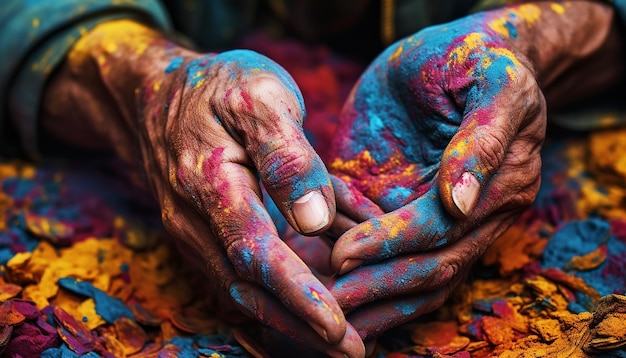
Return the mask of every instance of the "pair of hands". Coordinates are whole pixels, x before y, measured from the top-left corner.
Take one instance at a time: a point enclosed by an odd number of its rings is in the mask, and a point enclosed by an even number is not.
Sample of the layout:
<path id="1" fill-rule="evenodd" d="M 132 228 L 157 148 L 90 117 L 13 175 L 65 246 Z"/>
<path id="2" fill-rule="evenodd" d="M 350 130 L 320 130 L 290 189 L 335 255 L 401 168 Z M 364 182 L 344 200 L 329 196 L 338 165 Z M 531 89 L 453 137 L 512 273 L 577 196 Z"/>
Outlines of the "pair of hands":
<path id="1" fill-rule="evenodd" d="M 555 99 L 571 68 L 580 69 L 590 54 L 601 54 L 614 15 L 607 6 L 591 2 L 555 4 L 545 2 L 481 13 L 441 26 L 429 28 L 386 49 L 364 73 L 346 103 L 331 150 L 336 156 L 325 166 L 305 138 L 301 126 L 306 114 L 303 99 L 293 79 L 277 64 L 255 52 L 240 50 L 204 56 L 174 45 L 158 33 L 137 24 L 123 28 L 115 24 L 96 28 L 77 44 L 47 88 L 43 111 L 44 126 L 57 137 L 75 143 L 113 149 L 131 164 L 137 158 L 162 208 L 162 220 L 188 258 L 204 271 L 219 294 L 249 316 L 330 356 L 362 357 L 365 353 L 363 341 L 440 306 L 476 259 L 534 198 L 539 185 L 540 151 L 546 124 L 546 105 L 538 80 L 547 96 Z M 260 181 L 294 232 L 280 235 L 263 201 Z M 332 249 L 319 239 L 307 237 L 323 233 L 336 239 Z M 74 126 L 76 131 L 65 131 L 63 123 Z M 580 76 L 580 83 L 595 77 Z"/>
<path id="2" fill-rule="evenodd" d="M 149 126 L 141 146 L 157 153 L 160 147 L 170 148 L 165 161 L 155 161 L 147 171 L 160 174 L 154 182 L 163 208 L 163 220 L 167 229 L 179 238 L 180 249 L 197 262 L 242 311 L 269 326 L 332 356 L 364 356 L 363 341 L 440 306 L 476 259 L 534 198 L 539 185 L 540 151 L 545 129 L 545 103 L 530 63 L 497 33 L 470 27 L 476 22 L 462 22 L 431 28 L 386 49 L 362 76 L 344 109 L 331 152 L 338 155 L 329 165 L 334 177 L 329 176 L 324 165 L 305 138 L 301 128 L 305 113 L 302 97 L 290 76 L 274 62 L 253 52 L 240 50 L 186 60 L 179 70 L 166 74 L 185 86 L 172 88 L 168 109 L 158 113 L 160 126 L 168 130 L 163 144 L 154 127 Z M 289 246 L 304 242 L 302 237 L 281 238 L 263 203 L 259 179 L 288 223 L 301 234 L 314 235 L 327 229 L 339 237 L 329 253 L 320 240 L 299 247 L 297 256 Z M 167 102 L 156 93 L 155 98 L 145 98 L 147 113 L 159 112 L 150 105 Z M 322 276 L 324 260 L 330 261 L 331 277 Z"/>

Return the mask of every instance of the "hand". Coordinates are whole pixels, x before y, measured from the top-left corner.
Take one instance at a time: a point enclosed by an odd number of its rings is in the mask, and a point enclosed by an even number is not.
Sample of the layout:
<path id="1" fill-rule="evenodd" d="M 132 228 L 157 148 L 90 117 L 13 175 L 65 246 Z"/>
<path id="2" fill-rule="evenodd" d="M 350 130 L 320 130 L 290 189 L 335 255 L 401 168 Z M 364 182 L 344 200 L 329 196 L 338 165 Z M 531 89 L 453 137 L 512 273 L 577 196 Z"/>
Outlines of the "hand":
<path id="1" fill-rule="evenodd" d="M 344 109 L 332 152 L 337 154 L 330 171 L 354 186 L 388 213 L 363 223 L 341 236 L 333 248 L 331 266 L 339 275 L 328 286 L 363 339 L 370 338 L 438 307 L 464 277 L 471 265 L 534 199 L 540 183 L 540 151 L 546 127 L 546 103 L 538 81 L 551 91 L 567 79 L 566 72 L 601 50 L 612 23 L 611 10 L 602 5 L 585 3 L 537 3 L 480 13 L 451 23 L 429 28 L 391 46 L 376 59 L 359 81 Z"/>
<path id="2" fill-rule="evenodd" d="M 207 274 L 207 283 L 215 286 L 219 294 L 228 296 L 242 312 L 283 333 L 329 355 L 359 357 L 364 355 L 363 343 L 354 329 L 348 325 L 336 300 L 305 264 L 281 239 L 262 202 L 259 178 L 288 222 L 302 234 L 313 235 L 327 228 L 333 220 L 335 209 L 334 193 L 326 168 L 305 138 L 301 127 L 305 114 L 302 96 L 290 76 L 273 61 L 254 52 L 242 50 L 206 55 L 198 54 L 174 45 L 155 32 L 133 23 L 115 22 L 99 26 L 76 44 L 66 64 L 48 87 L 44 121 L 52 132 L 61 121 L 84 124 L 93 144 L 100 141 L 102 147 L 110 147 L 131 164 L 136 157 L 161 206 L 163 222 L 184 254 Z M 86 136 L 75 133 L 68 141 L 79 143 Z"/>

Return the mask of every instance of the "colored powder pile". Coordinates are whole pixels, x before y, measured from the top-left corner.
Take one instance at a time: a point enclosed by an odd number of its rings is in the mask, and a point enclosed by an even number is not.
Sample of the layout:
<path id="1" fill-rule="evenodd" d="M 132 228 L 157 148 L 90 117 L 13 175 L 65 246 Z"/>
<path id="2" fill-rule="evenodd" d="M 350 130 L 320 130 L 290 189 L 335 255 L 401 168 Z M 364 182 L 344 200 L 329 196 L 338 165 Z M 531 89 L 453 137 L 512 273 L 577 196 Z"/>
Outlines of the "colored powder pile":
<path id="1" fill-rule="evenodd" d="M 0 163 L 0 350 L 7 357 L 128 357 L 250 357 L 251 344 L 238 327 L 230 327 L 218 318 L 216 302 L 195 271 L 180 260 L 158 221 L 160 217 L 151 200 L 139 199 L 124 181 L 99 167 L 80 170 L 63 162 L 35 167 L 17 162 Z M 626 357 L 626 214 L 626 173 L 622 163 L 626 149 L 626 131 L 548 142 L 544 150 L 543 184 L 535 204 L 489 249 L 469 280 L 457 289 L 449 301 L 438 311 L 384 334 L 377 342 L 375 357 L 578 357 L 591 356 Z M 324 158 L 337 121 L 338 111 L 363 67 L 320 48 L 310 48 L 294 42 L 275 42 L 263 36 L 253 36 L 243 45 L 268 55 L 290 71 L 302 90 L 309 113 L 305 128 Z"/>
<path id="2" fill-rule="evenodd" d="M 119 179 L 76 170 L 69 166 L 55 169 L 37 168 L 19 163 L 4 163 L 0 165 L 2 229 L 0 245 L 2 256 L 0 282 L 0 349 L 6 357 L 73 357 L 84 356 L 123 357 L 130 356 L 199 357 L 248 357 L 248 353 L 234 340 L 232 331 L 220 324 L 213 312 L 214 305 L 211 293 L 201 289 L 196 271 L 183 265 L 161 227 L 155 223 L 158 217 L 149 200 L 143 208 L 141 200 L 120 184 Z"/>

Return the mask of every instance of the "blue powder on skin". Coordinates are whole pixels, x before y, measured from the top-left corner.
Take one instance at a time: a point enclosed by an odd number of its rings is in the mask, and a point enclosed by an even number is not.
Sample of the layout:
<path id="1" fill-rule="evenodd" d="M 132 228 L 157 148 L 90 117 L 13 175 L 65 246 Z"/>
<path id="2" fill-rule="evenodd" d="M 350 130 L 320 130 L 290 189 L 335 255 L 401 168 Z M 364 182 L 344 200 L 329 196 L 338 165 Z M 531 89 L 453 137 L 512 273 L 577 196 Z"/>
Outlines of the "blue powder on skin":
<path id="1" fill-rule="evenodd" d="M 322 161 L 318 157 L 311 162 L 311 169 L 307 172 L 291 177 L 291 191 L 289 199 L 292 202 L 303 196 L 309 192 L 315 190 L 320 190 L 322 187 L 331 185 L 328 173 Z M 264 177 L 264 182 L 268 183 L 268 188 L 273 183 L 280 182 L 280 177 L 271 177 L 277 173 L 277 169 L 283 164 L 277 161 L 277 162 L 272 163 L 272 167 L 265 171 L 269 176 Z"/>
<path id="2" fill-rule="evenodd" d="M 424 261 L 413 261 L 403 267 L 403 272 L 399 272 L 392 268 L 396 267 L 391 264 L 387 265 L 379 265 L 376 271 L 373 272 L 373 280 L 372 285 L 376 286 L 376 284 L 388 280 L 393 280 L 395 283 L 394 287 L 401 287 L 417 278 L 425 278 L 434 272 L 439 265 L 440 260 L 432 258 Z"/>
<path id="3" fill-rule="evenodd" d="M 426 302 L 424 298 L 420 298 L 413 301 L 410 301 L 397 304 L 394 308 L 396 312 L 400 312 L 404 316 L 410 316 L 412 315 L 420 309 Z"/>
<path id="4" fill-rule="evenodd" d="M 214 56 L 206 56 L 196 59 L 192 61 L 187 65 L 185 69 L 187 74 L 187 78 L 186 85 L 193 88 L 197 87 L 206 76 L 205 70 L 211 62 L 210 61 Z"/>
<path id="5" fill-rule="evenodd" d="M 401 121 L 408 116 L 402 106 L 398 104 L 393 93 L 380 86 L 388 81 L 381 72 L 370 69 L 362 78 L 356 94 L 354 104 L 355 114 L 354 123 L 348 136 L 352 139 L 348 148 L 343 148 L 347 151 L 339 156 L 346 158 L 352 158 L 362 152 L 367 150 L 375 161 L 380 164 L 388 162 L 394 153 L 392 144 L 385 137 L 386 132 L 393 132 L 392 136 L 404 133 L 414 133 L 410 121 Z M 409 153 L 405 153 L 411 161 L 418 162 L 417 158 Z M 379 116 L 385 114 L 384 119 Z"/>
<path id="6" fill-rule="evenodd" d="M 254 252 L 251 250 L 247 248 L 240 250 L 240 254 L 243 259 L 245 267 L 251 267 L 252 265 L 253 260 L 254 256 Z"/>
<path id="7" fill-rule="evenodd" d="M 406 203 L 408 198 L 413 194 L 413 190 L 401 186 L 397 186 L 392 188 L 388 189 L 381 199 L 382 205 L 384 207 L 398 207 Z"/>
<path id="8" fill-rule="evenodd" d="M 264 187 L 262 188 L 263 200 L 265 208 L 269 214 L 276 227 L 278 233 L 281 238 L 283 235 L 286 231 L 289 225 L 288 223 L 278 208 L 273 200 L 266 191 Z"/>
<path id="9" fill-rule="evenodd" d="M 164 71 L 167 75 L 168 74 L 175 71 L 176 70 L 184 63 L 184 58 L 182 57 L 174 57 L 167 66 Z"/>
<path id="10" fill-rule="evenodd" d="M 517 39 L 518 35 L 517 28 L 510 22 L 508 21 L 504 23 L 504 25 L 508 31 L 511 38 L 516 39 Z"/>
<path id="11" fill-rule="evenodd" d="M 423 196 L 408 204 L 407 209 L 412 213 L 411 217 L 397 220 L 408 220 L 407 226 L 409 230 L 399 230 L 396 236 L 387 236 L 381 241 L 380 234 L 359 239 L 359 245 L 367 247 L 369 253 L 367 258 L 374 257 L 378 260 L 384 259 L 395 256 L 400 252 L 404 252 L 428 249 L 441 245 L 441 239 L 448 233 L 455 221 L 443 207 L 439 198 L 438 191 L 438 186 L 434 186 Z M 389 230 L 377 217 L 369 222 L 373 225 L 373 231 L 388 234 Z M 369 251 L 371 248 L 377 248 L 376 252 Z M 415 231 L 418 227 L 420 231 Z"/>
<path id="12" fill-rule="evenodd" d="M 463 41 L 455 42 L 465 34 L 480 32 L 485 43 L 491 41 L 491 31 L 485 25 L 487 19 L 483 13 L 473 16 L 474 21 L 460 20 L 445 25 L 431 27 L 406 40 L 401 41 L 390 47 L 375 60 L 361 80 L 354 105 L 356 116 L 351 135 L 354 141 L 348 157 L 368 149 L 378 163 L 386 163 L 394 147 L 399 148 L 409 162 L 430 165 L 440 161 L 445 146 L 456 132 L 464 114 L 473 108 L 467 108 L 461 113 L 450 98 L 445 98 L 445 89 L 436 90 L 440 82 L 445 82 L 445 76 L 466 76 L 465 80 L 470 84 L 474 78 L 490 78 L 490 82 L 476 81 L 464 95 L 461 91 L 459 96 L 465 96 L 468 103 L 491 104 L 484 102 L 496 97 L 509 82 L 508 69 L 516 68 L 513 60 L 491 49 L 489 44 L 479 45 L 469 50 L 468 63 L 477 62 L 468 74 L 465 66 L 450 67 L 448 57 L 454 48 L 469 47 Z M 414 86 L 409 85 L 414 80 L 423 90 L 441 92 L 441 97 L 436 93 L 416 94 Z M 383 135 L 385 130 L 400 142 L 396 145 Z M 429 82 L 424 83 L 416 74 L 431 77 Z M 513 34 L 517 33 L 513 24 L 509 22 L 508 28 Z M 383 128 L 379 122 L 381 113 L 385 115 Z M 400 143 L 422 143 L 424 144 L 407 146 Z M 422 95 L 424 103 L 415 103 Z M 393 86 L 398 83 L 406 83 L 407 85 Z M 401 46 L 400 55 L 395 55 Z M 484 57 L 490 61 L 483 62 Z"/>
<path id="13" fill-rule="evenodd" d="M 251 50 L 239 50 L 224 51 L 218 55 L 211 61 L 211 65 L 217 62 L 222 62 L 229 63 L 236 65 L 236 69 L 244 70 L 244 74 L 250 74 L 254 71 L 261 70 L 271 72 L 280 80 L 283 85 L 295 95 L 299 103 L 301 112 L 305 114 L 304 100 L 298 86 L 288 72 L 275 62 L 269 58 Z M 233 72 L 233 76 L 237 73 Z"/>
<path id="14" fill-rule="evenodd" d="M 455 221 L 447 212 L 443 207 L 440 200 L 439 190 L 438 186 L 433 186 L 423 197 L 413 202 L 415 215 L 414 220 L 409 227 L 433 228 L 432 235 L 443 235 L 449 231 Z"/>
<path id="15" fill-rule="evenodd" d="M 251 313 L 254 314 L 257 308 L 248 301 L 243 298 L 247 293 L 240 290 L 239 284 L 233 283 L 229 289 L 229 294 L 233 301 L 239 305 L 243 307 Z"/>
<path id="16" fill-rule="evenodd" d="M 269 259 L 266 254 L 266 261 L 260 262 L 261 281 L 265 283 L 265 284 L 269 289 L 271 291 L 275 291 L 276 289 L 274 285 L 272 285 L 272 273 L 273 269 L 272 264 L 273 263 L 267 262 Z"/>

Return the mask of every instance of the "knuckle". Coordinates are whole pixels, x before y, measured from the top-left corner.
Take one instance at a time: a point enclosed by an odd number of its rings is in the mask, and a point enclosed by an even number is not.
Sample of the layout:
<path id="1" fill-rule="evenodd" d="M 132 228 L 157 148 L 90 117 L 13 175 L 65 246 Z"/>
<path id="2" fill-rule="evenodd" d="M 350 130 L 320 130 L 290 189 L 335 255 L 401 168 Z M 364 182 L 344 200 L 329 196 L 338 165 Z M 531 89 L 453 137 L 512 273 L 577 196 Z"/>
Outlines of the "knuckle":
<path id="1" fill-rule="evenodd" d="M 450 260 L 442 265 L 442 273 L 444 273 L 440 276 L 438 284 L 440 285 L 445 284 L 458 275 L 460 269 L 458 260 Z"/>
<path id="2" fill-rule="evenodd" d="M 252 240 L 246 238 L 241 226 L 229 221 L 224 221 L 216 225 L 217 234 L 221 241 L 230 260 L 239 276 L 246 280 L 258 282 L 259 275 L 255 273 L 255 269 L 260 267 L 258 260 L 259 253 Z"/>
<path id="3" fill-rule="evenodd" d="M 537 193 L 539 189 L 540 181 L 538 177 L 528 185 L 524 187 L 519 189 L 510 197 L 509 202 L 509 206 L 516 208 L 524 208 L 530 206 L 534 201 L 536 197 Z"/>
<path id="4" fill-rule="evenodd" d="M 517 105 L 521 113 L 526 113 L 525 117 L 528 119 L 536 117 L 545 111 L 546 104 L 544 95 L 538 84 L 534 74 L 528 70 L 518 71 L 518 76 L 519 80 L 516 87 L 516 90 L 519 94 L 519 100 Z"/>
<path id="5" fill-rule="evenodd" d="M 532 204 L 533 200 L 534 202 L 535 195 L 522 191 L 520 191 L 510 196 L 509 203 L 508 205 L 513 208 L 522 208 L 527 207 Z"/>
<path id="6" fill-rule="evenodd" d="M 267 154 L 264 158 L 260 166 L 260 171 L 263 182 L 271 188 L 276 189 L 292 185 L 301 178 L 310 166 L 312 159 L 309 154 L 297 148 L 287 148 L 286 144 L 281 147 Z"/>
<path id="7" fill-rule="evenodd" d="M 506 199 L 504 202 L 505 207 L 513 209 L 518 209 L 530 206 L 534 201 L 539 190 L 541 180 L 541 176 L 540 172 L 541 168 L 541 159 L 538 157 L 518 161 L 513 163 L 518 168 L 514 174 L 513 172 L 513 179 L 506 187 L 510 188 L 507 193 Z"/>
<path id="8" fill-rule="evenodd" d="M 501 129 L 494 128 L 480 137 L 478 144 L 479 156 L 482 165 L 486 171 L 492 174 L 499 168 L 501 164 L 507 149 L 507 134 Z"/>
<path id="9" fill-rule="evenodd" d="M 271 103 L 275 102 L 277 98 L 284 97 L 284 87 L 276 77 L 270 73 L 249 74 L 245 81 L 241 83 L 237 90 L 226 96 L 227 104 L 232 110 L 250 114 L 255 112 L 255 108 L 263 110 L 267 107 L 269 108 Z"/>
<path id="10" fill-rule="evenodd" d="M 220 220 L 213 223 L 215 230 L 227 253 L 231 255 L 235 256 L 250 252 L 253 250 L 252 239 L 246 239 L 245 230 L 239 221 L 235 220 Z"/>
<path id="11" fill-rule="evenodd" d="M 261 73 L 252 78 L 252 85 L 250 89 L 250 93 L 256 97 L 262 99 L 266 99 L 268 100 L 274 98 L 277 92 L 281 92 L 285 89 L 283 85 L 274 74 L 270 73 Z"/>

